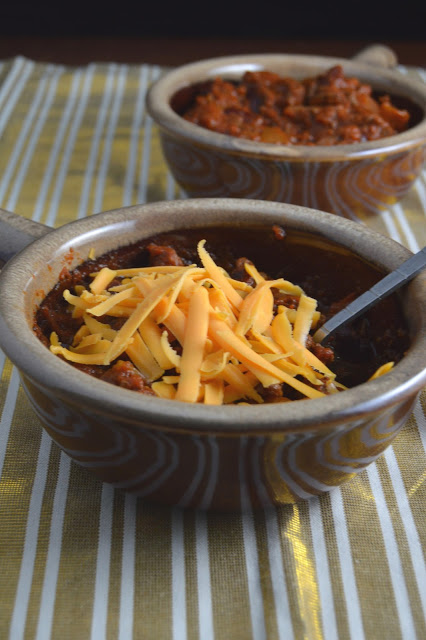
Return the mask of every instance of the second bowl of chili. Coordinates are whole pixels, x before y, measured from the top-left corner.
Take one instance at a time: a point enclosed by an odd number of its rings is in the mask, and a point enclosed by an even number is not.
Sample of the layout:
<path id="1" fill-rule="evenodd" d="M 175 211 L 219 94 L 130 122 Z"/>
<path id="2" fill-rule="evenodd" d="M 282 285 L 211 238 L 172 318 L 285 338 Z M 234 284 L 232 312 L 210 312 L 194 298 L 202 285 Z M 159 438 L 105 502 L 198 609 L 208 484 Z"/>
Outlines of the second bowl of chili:
<path id="1" fill-rule="evenodd" d="M 307 206 L 357 219 L 376 213 L 397 202 L 410 188 L 423 167 L 426 147 L 426 87 L 397 71 L 354 60 L 299 55 L 266 54 L 216 58 L 185 65 L 167 73 L 152 86 L 147 97 L 147 108 L 159 128 L 163 153 L 174 177 L 190 197 L 242 197 L 287 202 Z"/>

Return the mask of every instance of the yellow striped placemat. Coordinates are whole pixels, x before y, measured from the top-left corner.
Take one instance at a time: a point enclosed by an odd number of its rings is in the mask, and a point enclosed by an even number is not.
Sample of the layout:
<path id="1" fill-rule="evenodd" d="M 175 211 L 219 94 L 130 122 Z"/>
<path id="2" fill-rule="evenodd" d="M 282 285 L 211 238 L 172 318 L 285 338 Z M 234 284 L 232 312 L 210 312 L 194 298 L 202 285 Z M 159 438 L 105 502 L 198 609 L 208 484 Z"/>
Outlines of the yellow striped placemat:
<path id="1" fill-rule="evenodd" d="M 16 370 L 0 352 L 0 638 L 25 639 L 214 640 L 369 639 L 404 640 L 426 637 L 426 568 L 424 554 L 426 539 L 426 394 L 422 396 L 402 433 L 382 457 L 349 483 L 320 498 L 282 508 L 226 515 L 189 512 L 150 505 L 100 483 L 58 449 L 38 424 L 20 386 Z M 39 63 L 20 57 L 0 62 L 0 206 L 55 227 L 92 213 L 134 203 L 183 197 L 166 168 L 156 130 L 144 109 L 144 96 L 151 83 L 163 70 L 149 65 L 90 64 L 80 69 Z M 426 243 L 426 176 L 425 172 L 402 201 L 367 223 L 416 252 Z M 400 71 L 426 82 L 425 70 L 400 67 Z"/>

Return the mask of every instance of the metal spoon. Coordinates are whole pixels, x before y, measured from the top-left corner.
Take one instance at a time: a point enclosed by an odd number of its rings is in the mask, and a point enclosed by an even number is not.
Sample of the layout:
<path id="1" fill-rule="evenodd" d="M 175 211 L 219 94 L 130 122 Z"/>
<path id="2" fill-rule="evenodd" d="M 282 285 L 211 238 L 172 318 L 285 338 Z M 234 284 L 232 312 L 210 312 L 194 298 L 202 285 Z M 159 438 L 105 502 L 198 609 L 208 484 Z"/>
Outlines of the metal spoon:
<path id="1" fill-rule="evenodd" d="M 347 323 L 360 315 L 413 278 L 422 270 L 426 267 L 426 246 L 423 249 L 412 256 L 397 268 L 382 279 L 371 288 L 353 301 L 325 323 L 312 335 L 315 342 L 321 343 L 327 340 L 333 332 Z"/>

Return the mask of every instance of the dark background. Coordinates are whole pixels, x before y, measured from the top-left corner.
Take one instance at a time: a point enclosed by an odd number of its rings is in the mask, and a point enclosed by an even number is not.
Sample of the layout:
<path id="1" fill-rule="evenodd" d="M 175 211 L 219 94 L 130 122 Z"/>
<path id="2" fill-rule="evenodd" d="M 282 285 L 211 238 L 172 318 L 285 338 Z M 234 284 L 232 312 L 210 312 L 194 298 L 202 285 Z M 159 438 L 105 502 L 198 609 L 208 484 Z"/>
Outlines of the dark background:
<path id="1" fill-rule="evenodd" d="M 361 38 L 375 39 L 379 38 L 424 39 L 426 35 L 426 3 L 422 0 L 359 0 L 355 2 L 328 0 L 295 0 L 255 1 L 209 0 L 172 2 L 157 0 L 118 0 L 109 2 L 97 0 L 72 0 L 66 3 L 50 0 L 2 0 L 0 12 L 0 35 L 71 36 L 85 35 L 104 36 L 151 36 L 194 37 L 205 36 L 273 38 Z"/>
<path id="2" fill-rule="evenodd" d="M 110 3 L 98 0 L 72 0 L 66 3 L 50 0 L 0 0 L 0 59 L 22 54 L 35 59 L 78 64 L 93 60 L 112 60 L 132 63 L 143 62 L 173 65 L 213 55 L 253 52 L 313 53 L 350 57 L 364 45 L 379 42 L 392 46 L 402 64 L 426 65 L 426 0 L 393 0 L 361 0 L 354 2 L 331 0 L 294 0 L 258 1 L 207 0 L 176 2 L 156 0 L 116 0 Z"/>

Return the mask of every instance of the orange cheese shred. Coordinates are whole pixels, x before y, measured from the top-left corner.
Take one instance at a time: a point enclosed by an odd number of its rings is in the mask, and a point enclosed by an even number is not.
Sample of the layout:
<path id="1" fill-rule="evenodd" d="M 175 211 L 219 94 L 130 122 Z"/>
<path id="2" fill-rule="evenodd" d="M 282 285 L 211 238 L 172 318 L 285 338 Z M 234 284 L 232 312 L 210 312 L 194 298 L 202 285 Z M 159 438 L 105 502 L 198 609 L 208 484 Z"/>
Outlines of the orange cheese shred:
<path id="1" fill-rule="evenodd" d="M 90 289 L 93 294 L 98 294 L 107 289 L 107 288 L 116 276 L 116 271 L 112 270 L 107 267 L 103 267 L 99 273 L 98 272 L 90 285 Z"/>
<path id="2" fill-rule="evenodd" d="M 180 364 L 180 378 L 175 399 L 188 402 L 196 402 L 200 391 L 200 383 L 201 375 L 200 371 L 203 360 L 208 328 L 209 312 L 210 308 L 207 291 L 203 286 L 199 286 L 195 290 L 190 300 L 182 353 Z"/>
<path id="3" fill-rule="evenodd" d="M 215 280 L 223 291 L 230 302 L 236 309 L 239 309 L 243 301 L 243 299 L 239 293 L 234 289 L 229 281 L 229 278 L 226 277 L 221 268 L 217 266 L 204 247 L 205 242 L 204 240 L 199 242 L 198 247 L 198 253 L 205 269 L 211 278 Z"/>
<path id="4" fill-rule="evenodd" d="M 302 294 L 300 297 L 295 319 L 293 332 L 294 340 L 303 345 L 305 345 L 308 334 L 312 325 L 313 318 L 317 305 L 317 300 Z"/>

